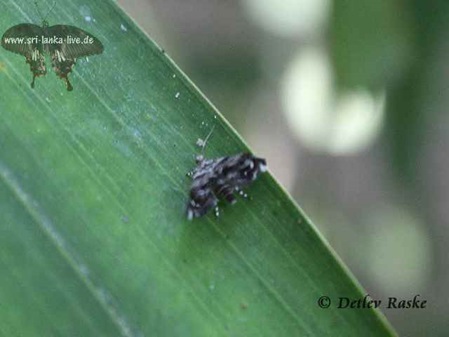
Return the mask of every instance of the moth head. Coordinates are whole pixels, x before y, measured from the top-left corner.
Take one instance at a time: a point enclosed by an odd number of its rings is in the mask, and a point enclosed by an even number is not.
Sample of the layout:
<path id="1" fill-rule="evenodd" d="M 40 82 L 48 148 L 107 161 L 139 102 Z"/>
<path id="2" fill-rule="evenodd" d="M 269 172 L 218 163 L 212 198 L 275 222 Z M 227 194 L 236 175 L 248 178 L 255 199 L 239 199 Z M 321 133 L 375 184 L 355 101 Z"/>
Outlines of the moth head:
<path id="1" fill-rule="evenodd" d="M 45 16 L 42 16 L 42 15 L 39 8 L 37 1 L 34 2 L 34 3 L 36 7 L 38 14 L 42 20 L 42 26 L 45 28 L 49 27 L 49 25 L 48 21 L 46 21 L 47 16 L 48 16 L 55 6 L 56 2 L 54 2 L 52 6 Z"/>
<path id="2" fill-rule="evenodd" d="M 265 159 L 256 157 L 248 153 L 243 156 L 247 157 L 240 167 L 242 171 L 242 175 L 250 181 L 254 181 L 258 176 L 260 174 L 267 171 L 267 166 L 266 161 Z"/>
<path id="3" fill-rule="evenodd" d="M 257 158 L 257 161 L 260 173 L 261 172 L 266 172 L 268 168 L 267 167 L 266 160 L 262 158 Z"/>

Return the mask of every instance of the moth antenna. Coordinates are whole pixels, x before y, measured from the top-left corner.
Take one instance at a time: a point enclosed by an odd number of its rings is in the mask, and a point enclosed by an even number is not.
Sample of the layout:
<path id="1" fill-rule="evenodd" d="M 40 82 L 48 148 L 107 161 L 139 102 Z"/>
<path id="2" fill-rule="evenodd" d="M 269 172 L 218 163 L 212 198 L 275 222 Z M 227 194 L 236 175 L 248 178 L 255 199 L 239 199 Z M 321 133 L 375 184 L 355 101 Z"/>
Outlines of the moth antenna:
<path id="1" fill-rule="evenodd" d="M 43 20 L 44 22 L 48 16 L 52 11 L 54 8 L 56 4 L 56 1 L 55 1 L 50 9 L 47 13 Z"/>
<path id="2" fill-rule="evenodd" d="M 37 1 L 34 2 L 34 3 L 38 14 L 41 19 L 42 21 L 43 19 L 43 17 L 41 12 L 40 11 Z"/>
<path id="3" fill-rule="evenodd" d="M 204 156 L 204 152 L 207 142 L 211 136 L 215 128 L 215 125 L 214 125 L 209 133 L 206 137 L 202 145 L 201 156 Z"/>
<path id="4" fill-rule="evenodd" d="M 45 21 L 48 16 L 54 8 L 56 4 L 56 2 L 54 2 L 52 6 L 45 16 L 45 18 L 42 14 L 39 8 L 38 3 L 36 0 L 34 3 L 36 7 L 38 14 L 42 21 Z"/>

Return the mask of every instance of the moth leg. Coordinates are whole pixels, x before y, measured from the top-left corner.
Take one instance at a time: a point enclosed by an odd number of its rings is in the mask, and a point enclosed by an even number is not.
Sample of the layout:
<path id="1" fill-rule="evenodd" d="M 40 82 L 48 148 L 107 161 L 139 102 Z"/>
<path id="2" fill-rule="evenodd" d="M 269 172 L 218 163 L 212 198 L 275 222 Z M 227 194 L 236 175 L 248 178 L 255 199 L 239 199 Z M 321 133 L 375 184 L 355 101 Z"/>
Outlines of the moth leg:
<path id="1" fill-rule="evenodd" d="M 238 187 L 235 188 L 236 193 L 237 191 L 239 195 L 245 199 L 249 199 L 249 197 L 247 193 L 246 193 Z"/>
<path id="2" fill-rule="evenodd" d="M 234 190 L 231 186 L 227 185 L 220 185 L 216 190 L 216 194 L 225 198 L 225 199 L 228 203 L 233 204 L 237 201 L 234 195 L 233 194 Z"/>
<path id="3" fill-rule="evenodd" d="M 219 209 L 219 208 L 217 205 L 214 210 L 216 218 L 218 218 L 220 214 Z"/>

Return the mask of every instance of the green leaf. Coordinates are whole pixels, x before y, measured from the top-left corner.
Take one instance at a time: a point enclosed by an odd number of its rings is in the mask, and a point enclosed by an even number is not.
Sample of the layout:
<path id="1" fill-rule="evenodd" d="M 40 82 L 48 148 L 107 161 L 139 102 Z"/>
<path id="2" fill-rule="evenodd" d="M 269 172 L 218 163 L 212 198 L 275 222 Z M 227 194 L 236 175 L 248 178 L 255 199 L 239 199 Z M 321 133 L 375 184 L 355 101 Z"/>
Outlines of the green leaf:
<path id="1" fill-rule="evenodd" d="M 362 298 L 364 293 L 316 231 L 314 227 L 269 174 L 265 174 L 247 190 L 253 200 L 241 200 L 234 206 L 224 205 L 220 219 L 210 215 L 188 222 L 184 214 L 191 180 L 185 174 L 195 166 L 196 141 L 216 127 L 205 152 L 209 158 L 245 151 L 247 147 L 231 127 L 166 55 L 112 2 L 72 0 L 56 6 L 47 19 L 51 24 L 71 24 L 88 31 L 100 39 L 105 47 L 104 54 L 79 60 L 70 78 L 75 90 L 67 92 L 63 82 L 52 73 L 37 79 L 35 90 L 30 88 L 31 74 L 22 56 L 0 50 L 0 215 L 0 335 L 7 336 L 359 336 L 382 336 L 394 334 L 382 315 L 373 309 L 337 309 L 337 297 Z M 0 4 L 0 16 L 3 30 L 22 22 L 35 22 L 35 10 L 29 1 L 10 1 Z M 316 302 L 324 294 L 334 301 L 329 309 L 320 309 Z M 51 8 L 52 1 L 39 1 L 40 8 Z"/>

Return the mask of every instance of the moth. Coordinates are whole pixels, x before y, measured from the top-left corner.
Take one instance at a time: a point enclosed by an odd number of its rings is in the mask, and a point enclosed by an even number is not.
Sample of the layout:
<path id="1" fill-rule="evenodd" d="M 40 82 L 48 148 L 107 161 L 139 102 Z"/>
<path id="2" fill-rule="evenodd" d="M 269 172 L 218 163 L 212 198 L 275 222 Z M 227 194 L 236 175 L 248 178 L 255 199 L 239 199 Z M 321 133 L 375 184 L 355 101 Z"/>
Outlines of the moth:
<path id="1" fill-rule="evenodd" d="M 186 215 L 189 221 L 196 217 L 201 217 L 214 208 L 218 217 L 218 210 L 217 205 L 220 197 L 231 204 L 235 204 L 236 200 L 234 193 L 238 192 L 244 194 L 241 189 L 256 180 L 259 174 L 267 170 L 266 159 L 256 157 L 249 153 L 242 153 L 231 156 L 227 156 L 215 159 L 205 159 L 202 154 L 196 157 L 196 168 L 188 174 L 193 180 L 191 185 L 189 199 L 187 206 Z M 204 148 L 204 147 L 212 131 L 205 140 L 197 143 Z"/>
<path id="2" fill-rule="evenodd" d="M 57 25 L 49 26 L 49 24 L 44 18 L 41 26 L 28 23 L 24 23 L 16 25 L 8 29 L 3 35 L 1 39 L 1 43 L 2 47 L 11 52 L 25 56 L 27 65 L 28 63 L 33 76 L 30 88 L 34 88 L 36 77 L 44 76 L 47 72 L 45 61 L 45 53 L 50 55 L 52 67 L 55 72 L 65 83 L 68 91 L 74 90 L 68 78 L 68 76 L 78 58 L 102 53 L 104 48 L 100 40 L 91 34 L 77 27 L 68 25 Z"/>

